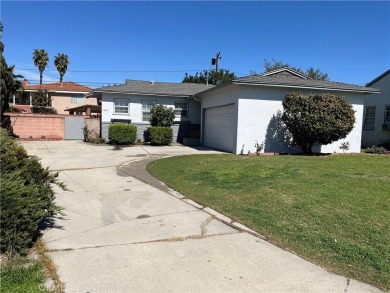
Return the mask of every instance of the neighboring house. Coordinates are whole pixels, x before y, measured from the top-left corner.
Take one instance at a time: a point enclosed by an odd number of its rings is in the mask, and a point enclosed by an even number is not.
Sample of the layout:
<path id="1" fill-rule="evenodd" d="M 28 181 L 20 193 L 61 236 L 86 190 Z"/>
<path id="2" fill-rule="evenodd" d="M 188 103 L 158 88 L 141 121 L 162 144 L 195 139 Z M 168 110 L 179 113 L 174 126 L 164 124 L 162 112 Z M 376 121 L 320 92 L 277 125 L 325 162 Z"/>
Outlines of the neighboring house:
<path id="1" fill-rule="evenodd" d="M 213 87 L 212 85 L 195 84 L 189 83 L 174 83 L 147 81 L 126 80 L 125 84 L 103 87 L 94 89 L 94 96 L 101 100 L 102 108 L 102 137 L 108 138 L 108 126 L 113 123 L 120 122 L 128 122 L 138 127 L 138 138 L 143 139 L 144 132 L 150 125 L 149 121 L 151 107 L 157 104 L 161 104 L 175 109 L 174 134 L 174 140 L 181 142 L 184 137 L 190 137 L 194 133 L 199 132 L 201 120 L 200 100 L 199 102 L 192 97 L 197 93 Z"/>
<path id="2" fill-rule="evenodd" d="M 286 142 L 286 134 L 283 130 L 278 112 L 283 110 L 282 102 L 288 92 L 300 92 L 304 94 L 314 93 L 329 93 L 344 96 L 352 105 L 355 111 L 356 122 L 354 128 L 346 138 L 328 145 L 321 146 L 316 150 L 326 153 L 340 152 L 339 145 L 346 140 L 350 143 L 350 152 L 360 152 L 364 101 L 365 94 L 380 93 L 380 90 L 362 86 L 327 81 L 313 80 L 302 74 L 288 68 L 284 68 L 263 74 L 239 78 L 229 83 L 198 93 L 196 98 L 201 100 L 202 141 L 203 145 L 223 150 L 237 154 L 241 152 L 256 151 L 254 146 L 256 140 L 260 143 L 264 141 L 264 152 L 281 152 L 290 153 L 299 151 L 299 149 L 289 146 Z"/>
<path id="3" fill-rule="evenodd" d="M 371 97 L 367 97 L 364 102 L 364 116 L 362 136 L 362 147 L 369 147 L 380 144 L 386 141 L 390 141 L 390 69 L 385 72 L 367 84 L 366 86 L 372 86 L 381 89 L 381 94 Z"/>
<path id="4" fill-rule="evenodd" d="M 22 83 L 24 90 L 17 93 L 10 102 L 10 106 L 21 109 L 24 113 L 31 113 L 32 101 L 32 93 L 40 89 L 46 90 L 50 93 L 52 100 L 52 104 L 51 106 L 57 110 L 58 114 L 69 114 L 68 109 L 84 105 L 98 105 L 96 98 L 88 98 L 87 96 L 93 92 L 91 88 L 72 82 L 64 82 L 50 83 L 39 85 L 31 85 L 27 80 L 23 80 Z M 83 115 L 83 112 L 73 112 L 77 115 Z"/>

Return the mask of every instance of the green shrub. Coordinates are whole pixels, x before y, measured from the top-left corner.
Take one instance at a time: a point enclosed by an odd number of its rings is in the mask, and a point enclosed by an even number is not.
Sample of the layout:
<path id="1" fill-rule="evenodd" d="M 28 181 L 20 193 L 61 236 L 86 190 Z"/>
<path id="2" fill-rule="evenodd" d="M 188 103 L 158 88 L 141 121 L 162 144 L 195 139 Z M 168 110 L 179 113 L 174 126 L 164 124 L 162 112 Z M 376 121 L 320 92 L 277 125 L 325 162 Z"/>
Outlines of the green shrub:
<path id="1" fill-rule="evenodd" d="M 374 144 L 374 146 L 366 148 L 365 153 L 378 154 L 386 154 L 387 152 L 387 150 L 383 147 L 376 147 Z"/>
<path id="2" fill-rule="evenodd" d="M 117 124 L 111 124 L 113 125 L 109 125 L 109 139 L 110 143 L 115 144 L 134 144 L 135 141 L 137 136 L 137 128 L 135 125 Z"/>
<path id="3" fill-rule="evenodd" d="M 173 139 L 173 131 L 171 127 L 161 127 L 156 126 L 152 127 L 148 127 L 147 131 L 150 141 L 151 145 L 170 145 Z"/>
<path id="4" fill-rule="evenodd" d="M 283 109 L 282 120 L 291 134 L 295 143 L 301 148 L 304 153 L 311 153 L 313 145 L 326 145 L 346 137 L 350 133 L 354 126 L 355 120 L 355 112 L 352 106 L 346 98 L 325 93 L 321 94 L 312 94 L 306 95 L 299 93 L 288 93 L 283 102 Z"/>
<path id="5" fill-rule="evenodd" d="M 51 184 L 55 184 L 65 190 L 66 188 L 64 184 L 58 181 L 58 173 L 51 173 L 48 169 L 41 166 L 39 159 L 34 156 L 28 156 L 26 150 L 9 137 L 6 130 L 0 129 L 0 141 L 1 179 L 1 207 L 0 216 L 1 220 L 0 245 L 1 252 L 20 253 L 25 253 L 27 249 L 32 245 L 39 229 L 39 225 L 44 218 L 49 220 L 61 209 L 54 203 L 55 197 Z"/>
<path id="6" fill-rule="evenodd" d="M 169 108 L 163 105 L 156 105 L 151 108 L 150 113 L 151 117 L 149 121 L 151 125 L 152 126 L 169 127 L 173 125 L 173 122 L 175 117 L 174 110 L 173 108 Z"/>

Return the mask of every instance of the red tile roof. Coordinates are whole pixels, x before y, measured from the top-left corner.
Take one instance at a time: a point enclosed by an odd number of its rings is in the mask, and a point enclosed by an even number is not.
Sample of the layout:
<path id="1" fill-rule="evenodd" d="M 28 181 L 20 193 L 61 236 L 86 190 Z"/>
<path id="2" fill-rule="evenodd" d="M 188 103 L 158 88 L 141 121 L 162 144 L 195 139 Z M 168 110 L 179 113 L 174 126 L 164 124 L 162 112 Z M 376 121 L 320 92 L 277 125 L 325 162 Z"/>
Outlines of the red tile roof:
<path id="1" fill-rule="evenodd" d="M 41 89 L 46 90 L 52 92 L 83 92 L 87 93 L 88 92 L 92 92 L 92 89 L 88 87 L 72 82 L 59 82 L 55 83 L 51 83 L 39 85 L 30 85 L 24 84 L 24 89 L 27 91 L 32 91 Z"/>

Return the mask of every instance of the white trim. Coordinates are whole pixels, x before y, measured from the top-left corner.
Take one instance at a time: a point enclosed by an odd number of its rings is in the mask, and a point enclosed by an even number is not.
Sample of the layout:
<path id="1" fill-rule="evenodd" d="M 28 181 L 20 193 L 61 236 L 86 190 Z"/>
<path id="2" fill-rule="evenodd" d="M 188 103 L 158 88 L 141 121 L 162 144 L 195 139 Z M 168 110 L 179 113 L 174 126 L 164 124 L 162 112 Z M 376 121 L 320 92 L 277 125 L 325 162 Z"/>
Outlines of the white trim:
<path id="1" fill-rule="evenodd" d="M 195 95 L 186 95 L 168 94 L 148 93 L 129 92 L 124 92 L 106 91 L 95 91 L 95 93 L 101 93 L 118 94 L 136 95 L 153 96 L 171 97 L 173 97 L 178 98 L 176 97 L 188 98 L 193 96 Z"/>
<path id="2" fill-rule="evenodd" d="M 243 85 L 261 86 L 276 87 L 295 88 L 309 89 L 320 90 L 339 91 L 344 92 L 342 91 L 351 92 L 372 93 L 377 94 L 381 92 L 379 91 L 365 90 L 345 89 L 338 88 L 320 87 L 316 87 L 296 85 L 273 84 L 247 82 L 233 82 L 234 84 Z"/>

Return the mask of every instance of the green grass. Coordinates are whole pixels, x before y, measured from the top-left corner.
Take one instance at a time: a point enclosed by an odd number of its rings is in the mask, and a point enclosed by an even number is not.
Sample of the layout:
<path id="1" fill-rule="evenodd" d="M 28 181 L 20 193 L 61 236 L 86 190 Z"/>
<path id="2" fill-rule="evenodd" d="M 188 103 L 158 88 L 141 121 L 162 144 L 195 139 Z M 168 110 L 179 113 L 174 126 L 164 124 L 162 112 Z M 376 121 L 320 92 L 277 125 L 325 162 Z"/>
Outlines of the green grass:
<path id="1" fill-rule="evenodd" d="M 43 285 L 45 278 L 43 271 L 43 267 L 41 263 L 37 261 L 31 260 L 24 258 L 18 258 L 20 259 L 13 260 L 4 265 L 4 264 L 1 265 L 0 274 L 1 281 L 0 284 L 0 292 L 9 293 L 23 293 L 21 292 L 35 293 L 50 292 L 44 288 Z"/>
<path id="2" fill-rule="evenodd" d="M 152 162 L 147 166 L 148 171 L 171 187 L 201 204 L 211 207 L 248 226 L 265 236 L 273 243 L 295 252 L 299 255 L 333 272 L 366 282 L 386 290 L 390 290 L 390 156 L 347 155 L 316 156 L 261 156 L 257 157 L 229 155 L 193 155 L 168 158 Z"/>

